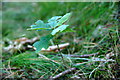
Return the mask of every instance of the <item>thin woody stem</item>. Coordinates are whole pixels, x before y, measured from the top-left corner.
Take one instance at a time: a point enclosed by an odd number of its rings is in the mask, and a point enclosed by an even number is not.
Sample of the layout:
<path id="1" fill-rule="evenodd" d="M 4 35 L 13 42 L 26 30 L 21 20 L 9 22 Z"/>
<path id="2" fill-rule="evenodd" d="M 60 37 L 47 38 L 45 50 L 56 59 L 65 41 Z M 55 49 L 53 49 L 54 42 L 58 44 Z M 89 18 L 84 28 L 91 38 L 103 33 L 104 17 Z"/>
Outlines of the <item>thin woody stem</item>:
<path id="1" fill-rule="evenodd" d="M 64 63 L 64 58 L 61 52 L 58 44 L 57 45 L 58 49 L 58 53 L 59 53 L 62 59 L 63 63 Z"/>

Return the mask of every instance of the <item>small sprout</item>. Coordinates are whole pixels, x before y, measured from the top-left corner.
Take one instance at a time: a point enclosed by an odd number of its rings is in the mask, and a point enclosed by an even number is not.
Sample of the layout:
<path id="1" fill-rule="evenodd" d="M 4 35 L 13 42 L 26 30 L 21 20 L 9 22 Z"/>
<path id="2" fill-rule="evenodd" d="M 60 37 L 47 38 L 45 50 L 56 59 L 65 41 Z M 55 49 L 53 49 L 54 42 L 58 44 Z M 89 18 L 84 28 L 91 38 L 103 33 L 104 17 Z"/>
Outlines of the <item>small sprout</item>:
<path id="1" fill-rule="evenodd" d="M 34 25 L 31 25 L 29 29 L 26 30 L 34 30 L 38 31 L 45 30 L 51 30 L 51 33 L 50 34 L 43 37 L 41 37 L 40 41 L 35 42 L 33 45 L 36 49 L 36 52 L 42 51 L 40 50 L 43 48 L 47 49 L 48 48 L 50 39 L 51 39 L 57 34 L 65 32 L 73 32 L 75 31 L 67 27 L 70 25 L 65 25 L 64 23 L 70 18 L 71 14 L 72 13 L 68 13 L 63 16 L 55 16 L 48 20 L 47 23 L 45 23 L 41 20 L 36 21 Z"/>

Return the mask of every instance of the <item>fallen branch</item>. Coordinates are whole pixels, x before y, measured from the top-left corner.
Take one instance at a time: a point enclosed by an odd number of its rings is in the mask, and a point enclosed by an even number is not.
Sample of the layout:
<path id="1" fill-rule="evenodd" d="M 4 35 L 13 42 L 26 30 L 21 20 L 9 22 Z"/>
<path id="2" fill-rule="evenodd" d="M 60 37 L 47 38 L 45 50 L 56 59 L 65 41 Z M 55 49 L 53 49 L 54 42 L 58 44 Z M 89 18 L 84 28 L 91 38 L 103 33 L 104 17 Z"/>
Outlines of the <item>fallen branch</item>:
<path id="1" fill-rule="evenodd" d="M 69 69 L 64 71 L 55 76 L 51 78 L 50 79 L 50 80 L 54 80 L 60 78 L 58 77 L 64 76 L 64 75 L 74 71 L 77 69 L 75 68 L 71 68 Z"/>
<path id="2" fill-rule="evenodd" d="M 53 46 L 49 46 L 48 49 L 41 48 L 43 49 L 41 51 L 51 52 L 52 51 L 58 52 L 58 46 L 59 46 L 60 51 L 61 50 L 65 48 L 70 45 L 69 43 L 65 43 L 63 44 L 59 44 L 57 47 L 57 45 Z"/>
<path id="3" fill-rule="evenodd" d="M 35 37 L 31 39 L 25 38 L 27 37 L 23 37 L 12 41 L 8 41 L 9 45 L 10 46 L 4 47 L 3 48 L 3 52 L 8 52 L 13 53 L 17 51 L 24 50 L 28 49 L 29 47 L 25 45 L 28 44 L 32 44 L 40 38 L 36 37 Z"/>
<path id="4" fill-rule="evenodd" d="M 3 48 L 3 52 L 8 52 L 13 53 L 17 51 L 29 49 L 33 49 L 36 50 L 35 47 L 32 46 L 31 44 L 32 44 L 40 38 L 36 37 L 35 37 L 31 39 L 25 38 L 27 37 L 23 37 L 12 41 L 10 40 L 8 41 L 9 45 L 10 46 L 4 47 Z M 59 45 L 60 50 L 64 49 L 65 48 L 70 45 L 69 43 L 65 43 L 63 44 L 59 44 L 57 47 L 57 45 L 47 47 L 49 48 L 47 49 L 42 48 L 42 50 L 40 51 L 47 52 L 52 52 L 50 51 L 58 52 L 58 48 Z"/>

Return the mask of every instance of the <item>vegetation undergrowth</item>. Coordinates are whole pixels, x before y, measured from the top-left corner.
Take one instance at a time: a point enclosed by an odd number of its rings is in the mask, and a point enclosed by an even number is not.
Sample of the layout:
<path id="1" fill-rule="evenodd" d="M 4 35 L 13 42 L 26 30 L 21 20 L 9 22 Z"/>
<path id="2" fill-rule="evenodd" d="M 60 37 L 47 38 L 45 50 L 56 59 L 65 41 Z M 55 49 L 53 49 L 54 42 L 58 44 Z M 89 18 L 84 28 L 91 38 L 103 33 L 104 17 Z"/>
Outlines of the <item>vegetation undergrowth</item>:
<path id="1" fill-rule="evenodd" d="M 3 74 L 3 78 L 26 78 L 24 79 L 38 78 L 49 79 L 54 76 L 68 69 L 72 68 L 76 68 L 76 71 L 74 71 L 68 74 L 62 76 L 57 79 L 59 79 L 64 80 L 62 79 L 78 78 L 82 79 L 83 78 L 100 78 L 102 79 L 107 78 L 105 79 L 114 78 L 119 78 L 120 68 L 120 55 L 119 57 L 120 49 L 120 27 L 118 21 L 117 15 L 118 7 L 118 3 L 68 3 L 61 2 L 57 3 L 3 3 L 3 7 L 2 11 L 3 15 L 3 31 L 2 33 L 3 37 L 3 41 L 13 40 L 24 36 L 30 38 L 37 36 L 39 37 L 47 35 L 51 31 L 26 31 L 29 25 L 33 23 L 37 20 L 42 20 L 46 23 L 52 16 L 62 16 L 66 14 L 67 13 L 72 12 L 71 18 L 70 19 L 67 23 L 71 29 L 75 30 L 77 32 L 64 33 L 60 33 L 52 40 L 56 44 L 64 43 L 66 42 L 70 43 L 70 46 L 59 52 L 39 52 L 43 46 L 40 45 L 38 50 L 37 48 L 37 53 L 34 51 L 27 50 L 23 52 L 21 51 L 14 53 L 9 53 L 3 52 L 2 54 L 3 64 L 3 68 L 2 72 Z M 84 55 L 95 54 L 93 53 L 98 53 L 98 55 L 96 55 L 84 58 L 80 57 L 71 57 L 67 55 Z M 8 44 L 3 44 L 2 47 L 6 46 Z M 63 57 L 61 57 L 59 53 L 61 53 Z M 56 34 L 59 30 L 58 31 L 54 33 Z M 9 25 L 7 24 L 9 21 Z"/>

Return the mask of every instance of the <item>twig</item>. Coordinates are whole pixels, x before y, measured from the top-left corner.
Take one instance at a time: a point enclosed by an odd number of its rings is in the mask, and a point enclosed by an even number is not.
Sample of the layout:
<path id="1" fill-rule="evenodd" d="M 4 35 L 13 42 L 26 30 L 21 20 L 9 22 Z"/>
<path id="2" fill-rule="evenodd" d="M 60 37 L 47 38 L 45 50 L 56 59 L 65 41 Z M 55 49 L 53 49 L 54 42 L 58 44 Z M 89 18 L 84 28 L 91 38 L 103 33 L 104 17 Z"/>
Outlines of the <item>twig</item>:
<path id="1" fill-rule="evenodd" d="M 99 55 L 99 53 L 93 53 L 95 54 L 90 54 L 78 55 L 66 55 L 69 57 L 76 57 L 83 58 L 87 58 L 92 56 Z"/>
<path id="2" fill-rule="evenodd" d="M 10 70 L 20 70 L 17 68 L 0 68 L 3 70 L 7 70 L 5 69 Z"/>
<path id="3" fill-rule="evenodd" d="M 77 63 L 73 65 L 76 66 L 77 66 L 89 63 L 98 62 L 115 62 L 115 60 L 111 59 L 107 59 L 95 58 L 93 57 L 92 59 L 88 59 L 88 61 L 87 62 Z"/>
<path id="4" fill-rule="evenodd" d="M 50 80 L 54 80 L 57 79 L 62 76 L 71 72 L 75 71 L 77 69 L 75 68 L 71 68 L 69 69 L 64 71 L 55 76 L 51 78 L 50 79 Z"/>
<path id="5" fill-rule="evenodd" d="M 41 57 L 38 58 L 41 58 L 51 61 L 55 63 L 60 64 L 60 63 L 47 57 L 45 55 L 39 54 L 37 54 Z"/>
<path id="6" fill-rule="evenodd" d="M 59 44 L 50 46 L 49 45 L 48 49 L 43 48 L 42 47 L 41 52 L 50 52 L 55 51 L 53 52 L 58 52 L 70 45 L 69 43 L 63 43 L 65 44 L 61 44 L 57 45 Z M 36 48 L 30 45 L 27 47 L 32 48 L 35 50 L 36 50 Z M 59 46 L 59 47 L 58 48 L 58 46 Z"/>
<path id="7" fill-rule="evenodd" d="M 21 50 L 25 50 L 33 47 L 29 46 L 26 46 L 26 44 L 31 44 L 38 40 L 40 38 L 36 37 L 35 37 L 31 39 L 25 38 L 27 37 L 24 37 L 17 39 L 13 41 L 9 41 L 8 44 L 9 42 L 9 46 L 1 48 L 3 49 L 3 52 L 8 52 L 13 53 L 20 50 L 21 52 Z"/>
<path id="8" fill-rule="evenodd" d="M 42 48 L 41 51 L 46 52 L 56 51 L 57 52 L 58 52 L 70 45 L 69 43 L 63 43 L 65 44 L 61 44 L 57 45 L 59 44 L 53 46 L 49 46 L 48 49 L 46 49 Z M 58 50 L 59 51 L 57 51 L 57 50 Z"/>

